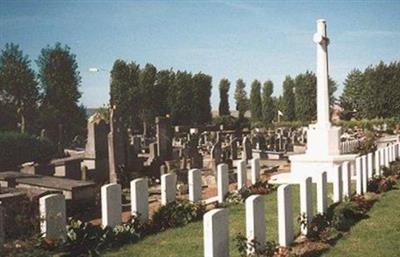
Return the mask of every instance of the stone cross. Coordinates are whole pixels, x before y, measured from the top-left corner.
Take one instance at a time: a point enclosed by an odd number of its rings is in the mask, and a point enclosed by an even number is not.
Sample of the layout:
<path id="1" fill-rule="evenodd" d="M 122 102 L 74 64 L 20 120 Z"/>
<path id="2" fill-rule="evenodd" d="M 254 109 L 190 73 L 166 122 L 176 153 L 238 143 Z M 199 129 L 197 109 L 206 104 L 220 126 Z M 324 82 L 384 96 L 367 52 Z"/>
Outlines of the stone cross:
<path id="1" fill-rule="evenodd" d="M 46 239 L 55 240 L 64 240 L 66 237 L 66 208 L 65 199 L 64 195 L 60 194 L 51 194 L 40 198 L 39 200 L 40 218 L 40 222 L 41 232 Z"/>
<path id="2" fill-rule="evenodd" d="M 313 40 L 317 45 L 317 70 L 316 74 L 317 78 L 317 125 L 320 127 L 324 127 L 329 128 L 331 125 L 329 118 L 329 101 L 328 78 L 328 52 L 327 47 L 329 43 L 329 38 L 327 37 L 326 26 L 326 21 L 322 19 L 317 20 L 317 31 L 314 35 Z"/>

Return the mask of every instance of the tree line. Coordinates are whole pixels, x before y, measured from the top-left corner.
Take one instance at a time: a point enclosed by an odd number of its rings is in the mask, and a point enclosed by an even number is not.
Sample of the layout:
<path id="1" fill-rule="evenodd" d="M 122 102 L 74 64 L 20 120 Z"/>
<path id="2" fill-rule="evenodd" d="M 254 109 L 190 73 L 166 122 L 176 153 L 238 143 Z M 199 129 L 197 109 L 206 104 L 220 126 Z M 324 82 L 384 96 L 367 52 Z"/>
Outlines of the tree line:
<path id="1" fill-rule="evenodd" d="M 110 105 L 116 107 L 126 127 L 140 130 L 145 129 L 153 124 L 156 116 L 170 116 L 173 124 L 178 125 L 197 125 L 206 124 L 211 121 L 211 106 L 210 101 L 212 82 L 211 76 L 200 72 L 195 74 L 185 71 L 175 71 L 171 69 L 157 71 L 156 67 L 151 64 L 147 64 L 142 68 L 134 62 L 128 63 L 122 60 L 116 60 L 111 71 L 110 101 Z"/>
<path id="2" fill-rule="evenodd" d="M 83 105 L 79 105 L 79 100 L 82 94 L 79 90 L 81 79 L 76 58 L 68 46 L 57 43 L 53 46 L 49 45 L 42 49 L 38 57 L 35 62 L 38 69 L 37 73 L 32 69 L 31 61 L 16 44 L 8 43 L 1 52 L 0 57 L 0 130 L 15 130 L 25 133 L 38 134 L 42 132 L 54 142 L 62 141 L 69 142 L 77 135 L 82 135 L 86 122 L 86 112 Z"/>

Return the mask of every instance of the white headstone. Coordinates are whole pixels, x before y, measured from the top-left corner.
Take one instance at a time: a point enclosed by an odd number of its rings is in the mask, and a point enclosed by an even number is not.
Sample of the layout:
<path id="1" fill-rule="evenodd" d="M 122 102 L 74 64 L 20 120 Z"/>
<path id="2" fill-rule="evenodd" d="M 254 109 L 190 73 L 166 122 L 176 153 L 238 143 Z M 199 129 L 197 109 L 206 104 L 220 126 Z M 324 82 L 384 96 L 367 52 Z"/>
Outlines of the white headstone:
<path id="1" fill-rule="evenodd" d="M 5 241 L 5 228 L 4 223 L 5 223 L 4 221 L 5 215 L 3 206 L 1 206 L 1 201 L 0 204 L 0 251 Z"/>
<path id="2" fill-rule="evenodd" d="M 363 186 L 363 171 L 362 159 L 361 157 L 357 157 L 356 160 L 356 192 L 358 195 L 362 195 L 364 193 Z"/>
<path id="3" fill-rule="evenodd" d="M 239 160 L 237 163 L 237 177 L 238 183 L 237 181 L 238 190 L 242 189 L 241 188 L 246 186 L 247 182 L 247 176 L 246 161 L 244 160 Z"/>
<path id="4" fill-rule="evenodd" d="M 202 197 L 202 185 L 201 170 L 199 169 L 190 169 L 188 173 L 189 194 L 189 200 L 192 202 L 197 202 L 201 201 Z"/>
<path id="5" fill-rule="evenodd" d="M 66 208 L 65 199 L 64 195 L 60 194 L 52 194 L 39 198 L 40 224 L 41 232 L 45 238 L 53 240 L 64 240 L 66 237 Z"/>
<path id="6" fill-rule="evenodd" d="M 390 163 L 389 158 L 389 148 L 387 145 L 384 149 L 385 163 L 385 167 L 389 167 L 389 161 Z"/>
<path id="7" fill-rule="evenodd" d="M 282 185 L 278 187 L 277 195 L 278 199 L 277 201 L 278 205 L 278 221 L 279 241 L 279 245 L 285 247 L 289 246 L 293 241 L 294 236 L 293 229 L 293 220 L 291 192 L 291 185 L 287 184 L 286 185 Z"/>
<path id="8" fill-rule="evenodd" d="M 177 175 L 174 173 L 169 173 L 161 176 L 161 203 L 162 205 L 166 205 L 171 202 L 174 202 L 176 199 L 176 191 Z"/>
<path id="9" fill-rule="evenodd" d="M 254 184 L 259 180 L 260 176 L 260 159 L 258 158 L 255 158 L 251 159 L 251 183 Z"/>
<path id="10" fill-rule="evenodd" d="M 206 213 L 203 218 L 203 225 L 204 253 L 204 257 L 229 257 L 229 236 L 228 209 L 214 209 Z"/>
<path id="11" fill-rule="evenodd" d="M 375 152 L 374 158 L 375 156 L 375 168 L 374 172 L 376 175 L 380 175 L 380 152 L 381 151 L 377 150 Z"/>
<path id="12" fill-rule="evenodd" d="M 256 250 L 261 250 L 264 248 L 265 238 L 265 215 L 264 200 L 263 196 L 259 195 L 252 195 L 247 198 L 245 202 L 246 210 L 246 236 L 249 243 L 251 243 L 254 239 L 258 244 L 256 245 L 256 249 L 248 249 L 248 255 L 252 254 Z"/>
<path id="13" fill-rule="evenodd" d="M 367 154 L 367 163 L 368 169 L 367 168 L 368 175 L 367 173 L 368 180 L 370 177 L 371 179 L 373 175 L 373 171 L 374 165 L 373 166 L 374 158 L 373 154 L 372 152 Z"/>
<path id="14" fill-rule="evenodd" d="M 148 187 L 148 182 L 146 178 L 137 178 L 139 179 L 132 180 L 130 184 L 131 193 L 131 211 L 132 215 L 137 215 L 141 221 L 148 221 L 149 204 L 148 200 L 149 196 Z"/>
<path id="15" fill-rule="evenodd" d="M 102 226 L 105 227 L 109 226 L 114 227 L 122 222 L 121 216 L 122 211 L 121 192 L 121 185 L 115 183 L 111 183 L 101 187 L 101 196 L 102 218 Z"/>
<path id="16" fill-rule="evenodd" d="M 327 208 L 328 204 L 327 197 L 327 172 L 323 171 L 316 179 L 317 189 L 317 212 L 321 214 L 326 213 Z"/>
<path id="17" fill-rule="evenodd" d="M 340 165 L 336 165 L 334 168 L 333 179 L 333 203 L 340 202 L 343 200 L 343 189 L 342 172 L 342 168 Z"/>
<path id="18" fill-rule="evenodd" d="M 367 192 L 368 178 L 368 164 L 367 155 L 363 155 L 362 158 L 362 175 L 363 191 L 364 193 Z"/>
<path id="19" fill-rule="evenodd" d="M 380 165 L 381 167 L 385 166 L 385 152 L 384 148 L 380 148 L 382 149 L 379 149 L 380 153 Z M 380 169 L 380 173 L 382 173 L 382 169 Z"/>
<path id="20" fill-rule="evenodd" d="M 229 182 L 228 165 L 223 163 L 224 164 L 219 164 L 217 167 L 217 177 L 218 201 L 219 203 L 223 203 L 225 199 L 226 194 L 229 192 Z"/>
<path id="21" fill-rule="evenodd" d="M 342 164 L 342 172 L 343 190 L 343 197 L 346 198 L 350 198 L 351 194 L 351 165 L 349 161 L 347 161 Z"/>
<path id="22" fill-rule="evenodd" d="M 305 215 L 306 222 L 307 226 L 301 226 L 301 232 L 303 235 L 307 235 L 308 231 L 308 225 L 311 221 L 313 217 L 312 202 L 312 179 L 311 177 L 307 177 L 300 182 L 300 215 Z"/>

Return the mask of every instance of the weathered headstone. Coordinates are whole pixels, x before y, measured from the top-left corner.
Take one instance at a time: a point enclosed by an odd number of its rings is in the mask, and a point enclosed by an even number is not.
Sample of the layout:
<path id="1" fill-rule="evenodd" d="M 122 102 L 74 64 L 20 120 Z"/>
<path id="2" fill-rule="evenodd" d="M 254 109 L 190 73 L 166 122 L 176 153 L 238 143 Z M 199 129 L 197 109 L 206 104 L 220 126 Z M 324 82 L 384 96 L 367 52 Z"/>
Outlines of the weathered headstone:
<path id="1" fill-rule="evenodd" d="M 243 138 L 242 145 L 242 160 L 247 160 L 245 161 L 252 159 L 252 150 L 251 143 L 250 139 L 246 136 Z"/>
<path id="2" fill-rule="evenodd" d="M 177 175 L 174 173 L 168 173 L 170 174 L 165 174 L 161 176 L 161 203 L 162 205 L 166 205 L 171 202 L 174 202 L 176 199 L 176 191 Z"/>
<path id="3" fill-rule="evenodd" d="M 221 163 L 221 159 L 222 151 L 221 144 L 222 143 L 218 142 L 214 144 L 211 149 L 211 163 L 213 172 L 216 172 L 217 170 L 217 165 Z"/>
<path id="4" fill-rule="evenodd" d="M 256 158 L 252 158 L 254 159 L 251 159 L 251 180 L 252 184 L 256 184 L 260 177 L 260 159 Z"/>
<path id="5" fill-rule="evenodd" d="M 256 251 L 263 250 L 265 246 L 265 215 L 264 200 L 263 196 L 259 195 L 252 195 L 247 198 L 245 202 L 246 210 L 246 235 L 248 243 L 252 243 L 254 239 L 257 243 L 253 249 L 248 248 L 248 255 L 252 254 Z"/>
<path id="6" fill-rule="evenodd" d="M 341 202 L 343 199 L 343 189 L 342 172 L 342 168 L 340 165 L 336 165 L 334 168 L 333 173 L 333 201 L 334 203 Z"/>
<path id="7" fill-rule="evenodd" d="M 172 156 L 172 137 L 171 122 L 169 118 L 167 117 L 156 117 L 156 133 L 158 149 L 158 154 L 159 158 L 163 161 L 168 160 L 170 160 Z"/>
<path id="8" fill-rule="evenodd" d="M 307 235 L 308 231 L 308 227 L 313 217 L 312 202 L 312 179 L 311 177 L 307 177 L 300 182 L 300 215 L 302 216 L 304 215 L 305 220 L 305 224 L 302 224 L 301 228 L 301 232 L 303 235 Z"/>
<path id="9" fill-rule="evenodd" d="M 189 196 L 189 200 L 192 202 L 197 202 L 201 201 L 202 197 L 202 187 L 201 170 L 197 169 L 190 169 L 188 173 Z"/>
<path id="10" fill-rule="evenodd" d="M 122 222 L 121 216 L 122 211 L 121 192 L 121 185 L 115 183 L 111 183 L 101 187 L 101 197 L 102 219 L 102 226 L 105 227 L 109 226 L 110 227 L 114 227 Z"/>
<path id="11" fill-rule="evenodd" d="M 223 203 L 225 199 L 227 192 L 228 194 L 229 188 L 228 165 L 223 163 L 224 164 L 219 164 L 217 168 L 217 183 L 218 197 L 218 201 L 219 203 Z"/>
<path id="12" fill-rule="evenodd" d="M 246 186 L 247 182 L 247 176 L 246 161 L 244 160 L 239 160 L 237 163 L 237 180 L 238 190 Z"/>
<path id="13" fill-rule="evenodd" d="M 351 194 L 351 167 L 350 162 L 347 161 L 342 164 L 342 172 L 343 190 L 343 197 L 346 198 L 350 198 Z"/>
<path id="14" fill-rule="evenodd" d="M 60 194 L 51 194 L 40 198 L 39 200 L 40 220 L 40 224 L 41 232 L 46 239 L 53 240 L 64 240 L 66 237 L 66 208 L 65 199 L 64 195 Z"/>
<path id="15" fill-rule="evenodd" d="M 318 213 L 322 214 L 326 213 L 327 208 L 328 204 L 327 197 L 327 172 L 323 171 L 325 172 L 321 172 L 316 179 L 317 189 L 317 209 Z"/>
<path id="16" fill-rule="evenodd" d="M 228 209 L 214 209 L 206 213 L 203 218 L 203 228 L 204 250 L 204 257 L 229 257 L 229 232 Z"/>
<path id="17" fill-rule="evenodd" d="M 237 143 L 238 141 L 236 137 L 232 137 L 234 136 L 232 134 L 230 137 L 230 150 L 231 156 L 229 157 L 233 160 L 236 160 L 237 158 Z"/>
<path id="18" fill-rule="evenodd" d="M 292 200 L 291 191 L 291 184 L 286 184 L 278 187 L 277 197 L 278 197 L 277 204 L 278 202 L 278 221 L 279 241 L 279 245 L 285 247 L 289 246 L 293 241 L 294 237 L 293 226 Z"/>
<path id="19" fill-rule="evenodd" d="M 357 157 L 356 160 L 356 193 L 360 195 L 361 195 L 364 193 L 363 184 L 363 174 L 362 170 L 363 168 L 362 162 L 362 158 L 361 157 Z"/>
<path id="20" fill-rule="evenodd" d="M 140 178 L 133 180 L 130 182 L 131 196 L 131 214 L 134 215 L 138 216 L 140 220 L 144 222 L 148 220 L 149 205 L 148 200 L 149 196 L 148 187 L 148 182 L 146 178 Z"/>

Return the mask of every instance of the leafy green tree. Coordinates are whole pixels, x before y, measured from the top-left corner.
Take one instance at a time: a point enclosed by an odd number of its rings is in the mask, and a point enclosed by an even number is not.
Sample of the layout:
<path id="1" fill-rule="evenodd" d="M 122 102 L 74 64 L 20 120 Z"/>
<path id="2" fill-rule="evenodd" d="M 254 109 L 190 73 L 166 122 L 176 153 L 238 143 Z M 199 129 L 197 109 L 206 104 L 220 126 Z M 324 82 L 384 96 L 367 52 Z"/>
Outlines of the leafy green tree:
<path id="1" fill-rule="evenodd" d="M 307 72 L 300 74 L 296 77 L 294 81 L 295 93 L 295 108 L 296 112 L 295 115 L 297 120 L 304 121 L 309 121 L 316 120 L 317 112 L 317 103 L 316 99 L 317 95 L 317 79 L 314 73 L 309 71 L 305 71 Z M 335 100 L 334 95 L 333 95 L 337 88 L 336 84 L 330 77 L 328 83 L 329 88 L 330 104 L 332 105 Z"/>
<path id="2" fill-rule="evenodd" d="M 152 103 L 155 105 L 156 116 L 164 116 L 170 113 L 170 109 L 168 103 L 168 93 L 174 82 L 175 74 L 172 70 L 161 70 L 157 72 L 155 86 L 154 96 L 156 100 Z"/>
<path id="3" fill-rule="evenodd" d="M 154 124 L 155 120 L 155 116 L 157 112 L 155 108 L 156 108 L 155 102 L 159 101 L 155 97 L 155 84 L 156 80 L 157 70 L 155 66 L 151 64 L 146 64 L 144 68 L 140 72 L 139 78 L 140 96 L 141 96 L 140 103 L 140 115 L 143 122 L 143 126 L 146 131 L 148 124 Z"/>
<path id="4" fill-rule="evenodd" d="M 251 116 L 253 122 L 257 122 L 262 121 L 263 116 L 262 113 L 262 109 L 261 90 L 261 84 L 258 80 L 254 80 L 251 86 L 250 100 L 250 104 Z"/>
<path id="5" fill-rule="evenodd" d="M 235 94 L 234 97 L 236 101 L 236 109 L 239 113 L 239 120 L 242 120 L 244 117 L 245 113 L 249 108 L 249 100 L 247 97 L 247 93 L 245 90 L 246 85 L 242 79 L 238 79 L 236 82 Z"/>
<path id="6" fill-rule="evenodd" d="M 192 113 L 191 115 L 193 124 L 199 124 L 203 125 L 211 121 L 211 105 L 210 100 L 212 85 L 212 77 L 208 75 L 204 74 L 200 72 L 200 73 L 194 75 L 192 79 L 193 92 L 192 93 Z"/>
<path id="7" fill-rule="evenodd" d="M 174 82 L 172 86 L 169 91 L 168 102 L 169 102 L 171 118 L 173 124 L 180 125 L 190 125 L 192 120 L 191 113 L 193 95 L 192 92 L 193 85 L 192 74 L 185 71 L 184 72 L 178 71 L 176 74 Z"/>
<path id="8" fill-rule="evenodd" d="M 81 80 L 75 55 L 73 54 L 68 46 L 63 46 L 57 42 L 54 47 L 48 46 L 40 51 L 41 53 L 36 62 L 39 69 L 38 75 L 42 94 L 42 102 L 40 107 L 41 121 L 42 127 L 45 128 L 50 139 L 57 142 L 62 135 L 64 143 L 70 143 L 75 136 L 84 134 L 86 125 L 85 112 L 85 107 L 77 105 L 82 94 L 79 91 Z M 63 130 L 61 136 L 59 132 L 60 124 Z"/>
<path id="9" fill-rule="evenodd" d="M 23 54 L 18 45 L 12 44 L 5 44 L 5 49 L 1 51 L 0 60 L 0 128 L 14 130 L 18 128 L 22 133 L 27 131 L 33 132 L 36 124 L 39 95 L 38 84 L 35 78 L 35 74 L 31 67 L 31 63 L 27 55 Z"/>
<path id="10" fill-rule="evenodd" d="M 110 106 L 117 108 L 118 112 L 122 119 L 123 124 L 127 127 L 135 129 L 140 129 L 142 124 L 141 123 L 140 115 L 141 92 L 139 84 L 139 80 L 140 70 L 139 66 L 133 62 L 129 63 L 129 64 L 122 60 L 117 59 L 114 63 L 111 72 L 110 95 Z"/>
<path id="11" fill-rule="evenodd" d="M 221 116 L 230 115 L 229 104 L 229 93 L 230 83 L 228 79 L 224 78 L 225 79 L 221 79 L 219 86 L 220 99 L 219 110 L 219 116 Z"/>
<path id="12" fill-rule="evenodd" d="M 262 99 L 262 114 L 263 122 L 266 124 L 271 124 L 273 120 L 276 113 L 276 106 L 272 97 L 273 89 L 273 85 L 272 81 L 268 80 L 269 81 L 264 82 L 263 86 Z"/>
<path id="13" fill-rule="evenodd" d="M 294 81 L 290 76 L 286 76 L 286 77 L 283 83 L 282 107 L 280 110 L 283 114 L 283 119 L 286 121 L 294 121 L 295 119 L 295 100 L 294 85 Z"/>

